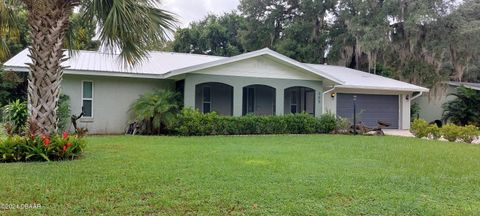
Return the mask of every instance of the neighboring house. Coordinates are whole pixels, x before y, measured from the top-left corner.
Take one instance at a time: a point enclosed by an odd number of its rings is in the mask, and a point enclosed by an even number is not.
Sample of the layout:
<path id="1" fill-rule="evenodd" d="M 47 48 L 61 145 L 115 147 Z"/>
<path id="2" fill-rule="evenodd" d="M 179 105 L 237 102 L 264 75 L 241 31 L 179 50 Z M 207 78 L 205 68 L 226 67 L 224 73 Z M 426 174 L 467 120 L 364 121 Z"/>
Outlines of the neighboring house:
<path id="1" fill-rule="evenodd" d="M 413 101 L 418 104 L 420 108 L 419 115 L 418 117 L 427 121 L 430 122 L 437 120 L 442 120 L 443 112 L 443 104 L 452 100 L 456 98 L 456 97 L 450 94 L 457 92 L 457 88 L 461 86 L 479 91 L 480 91 L 480 83 L 453 82 L 448 82 L 443 90 L 436 95 L 425 94 L 418 98 Z"/>
<path id="2" fill-rule="evenodd" d="M 161 52 L 151 52 L 147 60 L 135 67 L 123 67 L 117 55 L 86 51 L 80 51 L 64 64 L 66 67 L 62 84 L 64 94 L 70 96 L 72 113 L 77 114 L 83 109 L 86 116 L 80 120 L 80 126 L 88 128 L 91 133 L 104 134 L 113 134 L 122 133 L 131 119 L 128 108 L 141 94 L 158 89 L 169 89 L 176 90 L 183 94 L 184 106 L 197 108 L 202 112 L 215 111 L 222 115 L 241 116 L 250 113 L 261 115 L 281 115 L 292 113 L 306 112 L 316 116 L 329 112 L 352 119 L 353 115 L 353 99 L 355 94 L 359 120 L 371 127 L 377 126 L 377 121 L 384 121 L 392 124 L 391 128 L 410 129 L 410 101 L 422 92 L 428 92 L 428 89 L 407 83 L 343 67 L 301 63 L 268 49 L 263 49 L 232 57 L 220 57 L 203 55 Z M 6 70 L 27 72 L 29 68 L 24 64 L 29 62 L 28 51 L 24 50 L 4 64 Z"/>

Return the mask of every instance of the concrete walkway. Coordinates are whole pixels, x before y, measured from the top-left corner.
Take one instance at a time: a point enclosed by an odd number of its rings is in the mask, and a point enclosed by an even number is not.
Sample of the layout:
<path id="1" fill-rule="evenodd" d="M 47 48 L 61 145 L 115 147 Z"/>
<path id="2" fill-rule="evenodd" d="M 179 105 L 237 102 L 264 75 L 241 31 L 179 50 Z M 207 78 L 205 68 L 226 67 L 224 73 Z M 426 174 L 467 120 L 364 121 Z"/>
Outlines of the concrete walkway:
<path id="1" fill-rule="evenodd" d="M 408 130 L 392 129 L 383 129 L 383 130 L 386 136 L 387 135 L 395 136 L 410 137 L 414 137 L 412 133 Z"/>

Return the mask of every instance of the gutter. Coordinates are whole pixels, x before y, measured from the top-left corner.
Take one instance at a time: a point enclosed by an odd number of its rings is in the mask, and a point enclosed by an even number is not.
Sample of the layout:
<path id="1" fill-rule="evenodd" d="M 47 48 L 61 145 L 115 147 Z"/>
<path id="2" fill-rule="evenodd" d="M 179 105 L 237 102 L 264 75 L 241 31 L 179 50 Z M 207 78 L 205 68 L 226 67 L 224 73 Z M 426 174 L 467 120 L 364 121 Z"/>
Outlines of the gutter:
<path id="1" fill-rule="evenodd" d="M 416 99 L 417 98 L 418 98 L 423 95 L 423 92 L 421 92 L 417 95 L 412 97 L 410 101 L 412 101 Z"/>

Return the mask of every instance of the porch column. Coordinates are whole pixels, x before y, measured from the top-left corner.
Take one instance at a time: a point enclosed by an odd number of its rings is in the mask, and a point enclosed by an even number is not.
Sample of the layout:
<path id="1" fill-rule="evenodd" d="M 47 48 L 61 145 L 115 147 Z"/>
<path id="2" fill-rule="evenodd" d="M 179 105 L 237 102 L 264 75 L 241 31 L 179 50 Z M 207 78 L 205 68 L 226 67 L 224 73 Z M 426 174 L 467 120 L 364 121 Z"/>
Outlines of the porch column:
<path id="1" fill-rule="evenodd" d="M 192 80 L 187 78 L 185 79 L 184 94 L 184 106 L 187 108 L 195 108 L 195 89 L 196 91 L 195 84 L 191 81 Z"/>
<path id="2" fill-rule="evenodd" d="M 285 89 L 283 88 L 277 87 L 276 90 L 276 108 L 275 106 L 276 111 L 276 115 L 279 116 L 284 115 L 284 93 Z"/>
<path id="3" fill-rule="evenodd" d="M 233 116 L 242 116 L 243 112 L 243 104 L 242 106 L 243 98 L 243 88 L 240 86 L 237 85 L 233 86 Z"/>

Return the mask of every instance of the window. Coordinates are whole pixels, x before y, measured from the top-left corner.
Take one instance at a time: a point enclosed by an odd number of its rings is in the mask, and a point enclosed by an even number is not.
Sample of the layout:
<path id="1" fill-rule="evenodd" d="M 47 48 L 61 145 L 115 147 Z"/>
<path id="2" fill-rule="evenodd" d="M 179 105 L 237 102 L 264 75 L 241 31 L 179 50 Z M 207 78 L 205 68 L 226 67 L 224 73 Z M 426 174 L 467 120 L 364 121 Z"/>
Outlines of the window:
<path id="1" fill-rule="evenodd" d="M 298 111 L 298 100 L 297 95 L 298 95 L 296 91 L 292 91 L 291 94 L 291 113 L 297 113 Z"/>
<path id="2" fill-rule="evenodd" d="M 91 81 L 83 81 L 82 84 L 82 112 L 84 113 L 84 117 L 91 118 L 93 117 L 93 82 Z"/>
<path id="3" fill-rule="evenodd" d="M 252 86 L 251 88 L 247 88 L 247 113 L 254 113 L 255 111 L 254 106 L 255 108 L 255 90 Z"/>
<path id="4" fill-rule="evenodd" d="M 211 112 L 211 88 L 209 87 L 204 87 L 203 90 L 203 113 L 207 113 Z"/>

